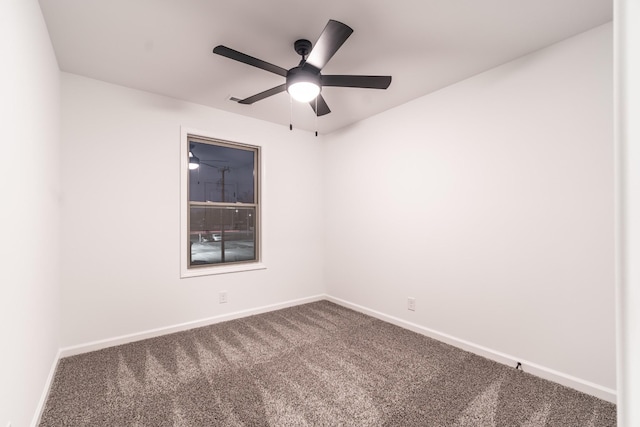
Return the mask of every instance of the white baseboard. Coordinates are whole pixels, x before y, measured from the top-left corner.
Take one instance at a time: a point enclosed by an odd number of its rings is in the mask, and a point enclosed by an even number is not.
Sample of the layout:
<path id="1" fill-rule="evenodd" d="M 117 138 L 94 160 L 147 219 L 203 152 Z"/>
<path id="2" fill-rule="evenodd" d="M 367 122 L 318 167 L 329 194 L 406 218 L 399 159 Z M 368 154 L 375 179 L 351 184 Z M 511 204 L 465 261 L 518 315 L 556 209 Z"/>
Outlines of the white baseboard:
<path id="1" fill-rule="evenodd" d="M 51 387 L 59 361 L 61 357 L 61 350 L 58 351 L 53 361 L 39 401 L 35 411 L 33 421 L 32 419 L 31 427 L 37 427 L 40 423 L 40 422 L 45 405 L 48 398 Z"/>
<path id="2" fill-rule="evenodd" d="M 322 300 L 327 297 L 323 294 L 269 305 L 225 314 L 179 324 L 111 338 L 100 340 L 78 345 L 61 348 L 59 357 L 66 357 L 98 350 L 110 347 L 129 343 L 146 339 L 214 324 L 235 319 L 308 303 Z"/>
<path id="3" fill-rule="evenodd" d="M 484 347 L 426 327 L 355 304 L 326 294 L 326 299 L 332 302 L 379 319 L 459 348 L 509 366 L 516 367 L 517 361 L 521 363 L 524 371 L 534 375 L 594 396 L 612 403 L 616 403 L 617 395 L 616 390 L 612 389 L 563 373 L 528 361 L 520 358 Z"/>

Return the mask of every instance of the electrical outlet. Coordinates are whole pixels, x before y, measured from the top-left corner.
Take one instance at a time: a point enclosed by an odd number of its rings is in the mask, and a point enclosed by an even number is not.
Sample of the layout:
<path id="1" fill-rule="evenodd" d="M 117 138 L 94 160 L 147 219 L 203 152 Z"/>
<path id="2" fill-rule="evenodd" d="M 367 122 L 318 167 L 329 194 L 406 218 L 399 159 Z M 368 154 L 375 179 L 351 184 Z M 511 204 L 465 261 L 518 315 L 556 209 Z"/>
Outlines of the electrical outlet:
<path id="1" fill-rule="evenodd" d="M 219 294 L 219 302 L 220 304 L 225 303 L 227 303 L 228 300 L 227 295 L 227 291 L 220 291 Z"/>
<path id="2" fill-rule="evenodd" d="M 416 302 L 415 298 L 411 297 L 409 297 L 408 300 L 408 310 L 413 311 L 415 311 L 416 307 Z"/>

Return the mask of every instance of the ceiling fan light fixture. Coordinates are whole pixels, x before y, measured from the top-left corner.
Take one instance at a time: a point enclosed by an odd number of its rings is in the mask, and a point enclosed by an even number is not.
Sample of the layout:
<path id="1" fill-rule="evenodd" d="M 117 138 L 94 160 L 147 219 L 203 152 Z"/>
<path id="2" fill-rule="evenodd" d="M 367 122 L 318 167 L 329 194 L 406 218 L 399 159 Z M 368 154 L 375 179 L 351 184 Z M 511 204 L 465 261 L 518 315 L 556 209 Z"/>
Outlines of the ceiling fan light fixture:
<path id="1" fill-rule="evenodd" d="M 319 95 L 320 91 L 320 87 L 314 83 L 301 81 L 293 84 L 289 86 L 288 91 L 291 96 L 297 101 L 306 103 L 311 101 Z"/>
<path id="2" fill-rule="evenodd" d="M 302 70 L 298 67 L 291 69 L 288 73 L 286 87 L 287 91 L 294 100 L 307 103 L 313 100 L 320 94 L 321 88 L 319 75 L 308 71 Z"/>

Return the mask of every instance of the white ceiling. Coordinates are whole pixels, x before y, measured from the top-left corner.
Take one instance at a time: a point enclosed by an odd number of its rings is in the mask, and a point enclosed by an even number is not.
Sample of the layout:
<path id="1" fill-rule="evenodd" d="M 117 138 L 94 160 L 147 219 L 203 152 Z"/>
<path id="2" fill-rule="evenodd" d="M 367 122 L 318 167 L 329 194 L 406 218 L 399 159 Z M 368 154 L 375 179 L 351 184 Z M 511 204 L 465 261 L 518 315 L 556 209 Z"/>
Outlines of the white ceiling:
<path id="1" fill-rule="evenodd" d="M 333 113 L 318 118 L 317 127 L 321 133 L 328 133 L 609 21 L 612 17 L 612 0 L 338 0 L 310 1 L 306 0 L 39 0 L 61 70 L 125 86 L 168 96 L 288 126 L 291 108 L 288 94 L 282 93 L 249 106 L 229 101 L 230 96 L 244 98 L 283 83 L 285 78 L 211 53 L 214 46 L 221 44 L 287 69 L 297 65 L 300 57 L 293 51 L 293 42 L 301 37 L 315 42 L 329 19 L 339 20 L 353 28 L 354 32 L 325 68 L 322 74 L 351 74 L 390 75 L 394 77 L 388 90 L 324 87 L 323 94 Z M 316 130 L 315 116 L 308 104 L 293 104 L 293 127 Z"/>

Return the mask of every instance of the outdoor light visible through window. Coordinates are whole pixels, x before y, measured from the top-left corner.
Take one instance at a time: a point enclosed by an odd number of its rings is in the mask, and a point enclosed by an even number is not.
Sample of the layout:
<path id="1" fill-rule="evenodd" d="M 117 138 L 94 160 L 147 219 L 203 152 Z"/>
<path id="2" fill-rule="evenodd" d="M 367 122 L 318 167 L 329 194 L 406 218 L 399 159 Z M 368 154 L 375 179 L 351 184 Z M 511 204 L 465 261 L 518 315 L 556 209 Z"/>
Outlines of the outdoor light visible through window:
<path id="1" fill-rule="evenodd" d="M 189 168 L 190 170 L 194 170 L 198 168 L 200 164 L 200 162 L 199 158 L 194 155 L 193 154 L 190 150 L 189 153 Z"/>
<path id="2" fill-rule="evenodd" d="M 303 102 L 309 102 L 316 98 L 320 92 L 320 87 L 314 83 L 305 81 L 302 81 L 291 84 L 288 88 L 288 92 L 296 101 Z"/>

